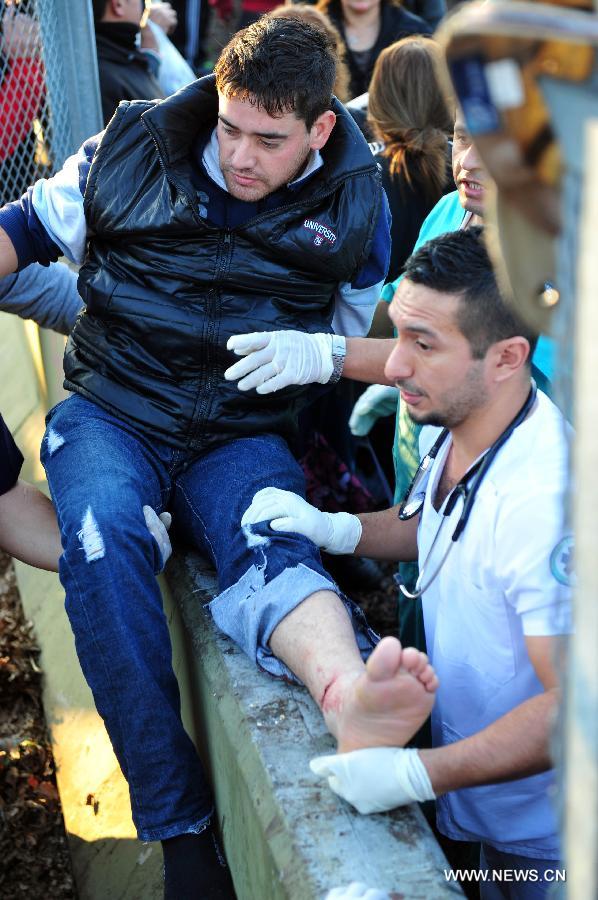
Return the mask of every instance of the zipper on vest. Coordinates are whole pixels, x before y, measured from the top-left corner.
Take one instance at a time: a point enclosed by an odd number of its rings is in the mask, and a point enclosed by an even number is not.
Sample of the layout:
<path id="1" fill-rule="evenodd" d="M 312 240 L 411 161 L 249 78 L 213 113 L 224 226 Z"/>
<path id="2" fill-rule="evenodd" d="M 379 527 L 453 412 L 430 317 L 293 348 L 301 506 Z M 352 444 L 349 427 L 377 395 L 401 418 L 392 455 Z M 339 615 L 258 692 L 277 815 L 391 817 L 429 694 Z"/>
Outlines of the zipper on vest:
<path id="1" fill-rule="evenodd" d="M 212 352 L 208 351 L 206 362 L 207 376 L 203 386 L 204 390 L 202 399 L 194 417 L 190 434 L 190 443 L 197 449 L 201 449 L 205 433 L 204 428 L 207 418 L 207 412 L 211 405 L 211 393 L 213 389 L 213 367 L 215 363 Z M 206 310 L 209 322 L 206 340 L 208 348 L 214 349 L 214 341 L 218 328 L 216 311 L 219 305 L 217 297 L 218 290 L 217 286 L 208 290 L 206 294 L 207 305 Z M 219 249 L 217 266 L 214 278 L 216 284 L 229 267 L 232 242 L 232 229 L 223 229 Z"/>
<path id="2" fill-rule="evenodd" d="M 231 243 L 232 233 L 231 229 L 225 229 L 223 233 L 222 244 L 222 251 L 219 256 L 217 270 L 215 277 L 217 281 L 225 272 L 229 264 L 229 259 L 231 248 Z"/>

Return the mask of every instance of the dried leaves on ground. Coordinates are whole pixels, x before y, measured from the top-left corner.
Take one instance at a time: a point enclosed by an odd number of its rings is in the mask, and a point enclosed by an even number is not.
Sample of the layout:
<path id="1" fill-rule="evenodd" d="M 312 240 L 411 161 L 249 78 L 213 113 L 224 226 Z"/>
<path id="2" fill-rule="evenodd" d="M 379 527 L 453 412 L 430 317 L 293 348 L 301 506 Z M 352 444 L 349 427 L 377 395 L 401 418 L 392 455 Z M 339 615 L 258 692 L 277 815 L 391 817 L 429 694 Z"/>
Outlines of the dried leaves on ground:
<path id="1" fill-rule="evenodd" d="M 0 857 L 0 897 L 33 900 L 74 900 L 75 894 L 59 798 L 54 773 L 54 763 L 46 729 L 41 700 L 41 670 L 39 666 L 39 650 L 30 624 L 24 618 L 10 557 L 0 552 Z"/>

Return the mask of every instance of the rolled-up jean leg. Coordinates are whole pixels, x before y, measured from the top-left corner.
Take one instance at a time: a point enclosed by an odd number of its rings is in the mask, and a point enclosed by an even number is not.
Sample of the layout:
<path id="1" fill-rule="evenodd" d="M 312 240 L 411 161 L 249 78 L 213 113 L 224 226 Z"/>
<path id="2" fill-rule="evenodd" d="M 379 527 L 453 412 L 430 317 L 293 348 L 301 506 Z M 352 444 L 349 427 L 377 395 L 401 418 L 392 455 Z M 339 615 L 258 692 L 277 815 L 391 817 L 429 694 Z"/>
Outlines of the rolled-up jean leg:
<path id="1" fill-rule="evenodd" d="M 303 535 L 273 531 L 267 524 L 261 523 L 250 530 L 241 528 L 241 518 L 258 490 L 272 485 L 305 496 L 305 482 L 302 470 L 282 438 L 275 435 L 259 435 L 233 441 L 201 457 L 176 478 L 173 499 L 173 512 L 179 528 L 211 557 L 217 569 L 220 593 L 208 607 L 219 628 L 233 639 L 262 668 L 274 675 L 296 680 L 285 664 L 273 655 L 269 646 L 270 637 L 281 620 L 310 595 L 323 590 L 332 591 L 341 598 L 352 620 L 357 645 L 366 659 L 379 637 L 368 627 L 361 609 L 344 596 L 322 563 L 318 548 Z"/>

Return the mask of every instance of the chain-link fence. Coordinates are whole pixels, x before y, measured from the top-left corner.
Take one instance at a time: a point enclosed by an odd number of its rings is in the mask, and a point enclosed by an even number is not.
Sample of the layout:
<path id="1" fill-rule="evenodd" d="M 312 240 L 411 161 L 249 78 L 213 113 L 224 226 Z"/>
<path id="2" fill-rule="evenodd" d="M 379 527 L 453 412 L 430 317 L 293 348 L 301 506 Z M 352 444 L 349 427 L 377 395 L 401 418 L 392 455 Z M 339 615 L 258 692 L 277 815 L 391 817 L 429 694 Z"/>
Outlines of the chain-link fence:
<path id="1" fill-rule="evenodd" d="M 91 0 L 0 0 L 0 205 L 18 198 L 37 178 L 50 175 L 82 140 L 101 129 L 101 119 Z"/>

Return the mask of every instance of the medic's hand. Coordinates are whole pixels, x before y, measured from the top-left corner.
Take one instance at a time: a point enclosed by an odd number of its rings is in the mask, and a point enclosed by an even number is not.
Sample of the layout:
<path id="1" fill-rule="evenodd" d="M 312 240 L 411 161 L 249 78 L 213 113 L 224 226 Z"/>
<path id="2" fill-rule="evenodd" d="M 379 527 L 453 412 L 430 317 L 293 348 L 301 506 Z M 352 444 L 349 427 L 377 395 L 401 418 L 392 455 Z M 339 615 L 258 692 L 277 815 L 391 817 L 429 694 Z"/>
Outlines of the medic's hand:
<path id="1" fill-rule="evenodd" d="M 370 888 L 366 885 L 360 882 L 353 882 L 346 886 L 333 888 L 326 896 L 324 900 L 390 900 L 389 894 L 384 891 L 374 888 Z"/>
<path id="2" fill-rule="evenodd" d="M 241 520 L 242 526 L 268 521 L 273 531 L 293 532 L 302 534 L 330 554 L 352 554 L 361 538 L 361 522 L 356 516 L 342 512 L 333 514 L 319 511 L 295 493 L 272 487 L 268 487 L 257 492 Z"/>
<path id="3" fill-rule="evenodd" d="M 144 505 L 143 510 L 146 525 L 150 533 L 158 545 L 162 559 L 162 570 L 172 553 L 172 548 L 168 534 L 172 519 L 170 513 L 164 512 L 158 516 L 153 508 L 148 505 Z"/>
<path id="4" fill-rule="evenodd" d="M 327 384 L 333 373 L 332 338 L 330 334 L 308 334 L 292 330 L 288 331 L 260 332 L 231 336 L 226 347 L 244 358 L 227 369 L 224 374 L 225 379 L 231 381 L 239 379 L 238 388 L 243 391 L 255 388 L 258 394 L 268 394 L 290 385 L 299 385 L 315 383 Z"/>
<path id="5" fill-rule="evenodd" d="M 395 386 L 383 385 L 371 385 L 363 392 L 354 405 L 349 421 L 349 428 L 354 436 L 364 436 L 368 434 L 378 418 L 396 413 L 399 396 L 399 390 Z"/>
<path id="6" fill-rule="evenodd" d="M 435 799 L 435 795 L 426 769 L 417 750 L 382 747 L 359 750 L 341 754 L 317 757 L 311 760 L 310 767 L 315 774 L 327 777 L 330 788 L 350 803 L 362 814 L 381 812 L 411 803 Z"/>

